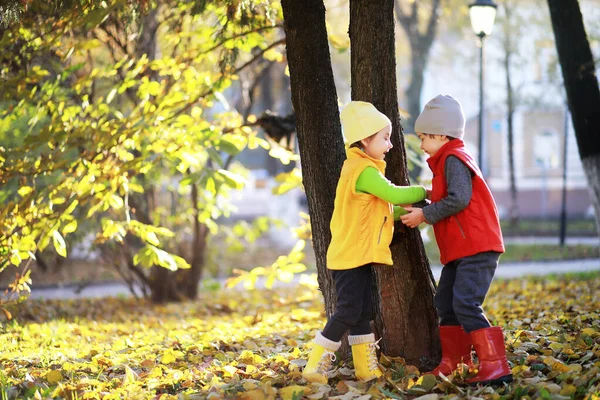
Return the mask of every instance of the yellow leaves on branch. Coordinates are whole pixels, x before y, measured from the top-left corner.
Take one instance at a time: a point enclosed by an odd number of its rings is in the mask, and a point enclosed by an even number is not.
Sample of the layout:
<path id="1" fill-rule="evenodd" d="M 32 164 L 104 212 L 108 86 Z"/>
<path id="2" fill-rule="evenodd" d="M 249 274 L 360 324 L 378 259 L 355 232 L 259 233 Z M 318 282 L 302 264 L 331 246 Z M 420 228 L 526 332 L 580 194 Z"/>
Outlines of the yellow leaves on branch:
<path id="1" fill-rule="evenodd" d="M 226 283 L 226 288 L 233 288 L 241 282 L 247 290 L 255 289 L 259 277 L 265 277 L 264 287 L 271 289 L 276 281 L 287 283 L 291 282 L 296 274 L 302 273 L 306 270 L 306 266 L 302 262 L 305 256 L 303 251 L 306 245 L 306 241 L 302 239 L 298 240 L 287 256 L 279 256 L 275 262 L 270 267 L 259 267 L 255 268 L 250 271 L 246 271 L 237 269 L 232 272 L 238 275 L 228 279 Z"/>

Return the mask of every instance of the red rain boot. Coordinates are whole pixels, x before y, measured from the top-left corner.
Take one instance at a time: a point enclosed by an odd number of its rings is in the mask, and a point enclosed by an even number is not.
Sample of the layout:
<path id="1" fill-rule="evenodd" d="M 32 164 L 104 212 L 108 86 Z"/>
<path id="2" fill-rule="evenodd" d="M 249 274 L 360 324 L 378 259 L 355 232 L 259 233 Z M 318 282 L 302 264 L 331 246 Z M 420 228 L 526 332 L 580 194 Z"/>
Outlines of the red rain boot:
<path id="1" fill-rule="evenodd" d="M 472 342 L 479 360 L 478 374 L 473 378 L 466 381 L 470 384 L 495 384 L 513 382 L 513 377 L 506 358 L 504 338 L 501 327 L 482 328 L 472 332 L 471 333 Z"/>
<path id="2" fill-rule="evenodd" d="M 439 326 L 440 338 L 442 350 L 442 359 L 440 363 L 431 373 L 437 376 L 441 373 L 448 376 L 457 368 L 457 364 L 464 363 L 470 366 L 472 365 L 471 351 L 472 349 L 471 336 L 460 326 L 447 325 L 449 326 Z"/>

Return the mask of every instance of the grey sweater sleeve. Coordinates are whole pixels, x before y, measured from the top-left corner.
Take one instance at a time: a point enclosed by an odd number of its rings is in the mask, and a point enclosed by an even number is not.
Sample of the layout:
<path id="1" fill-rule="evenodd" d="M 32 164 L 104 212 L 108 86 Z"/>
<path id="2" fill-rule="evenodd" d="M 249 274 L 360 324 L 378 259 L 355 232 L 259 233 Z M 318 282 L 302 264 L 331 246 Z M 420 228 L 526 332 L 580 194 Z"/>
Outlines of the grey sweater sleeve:
<path id="1" fill-rule="evenodd" d="M 443 219 L 458 213 L 467 207 L 472 197 L 472 173 L 466 165 L 455 156 L 450 156 L 446 158 L 444 171 L 447 184 L 448 196 L 423 208 L 423 213 L 427 222 L 431 224 L 435 224 Z"/>

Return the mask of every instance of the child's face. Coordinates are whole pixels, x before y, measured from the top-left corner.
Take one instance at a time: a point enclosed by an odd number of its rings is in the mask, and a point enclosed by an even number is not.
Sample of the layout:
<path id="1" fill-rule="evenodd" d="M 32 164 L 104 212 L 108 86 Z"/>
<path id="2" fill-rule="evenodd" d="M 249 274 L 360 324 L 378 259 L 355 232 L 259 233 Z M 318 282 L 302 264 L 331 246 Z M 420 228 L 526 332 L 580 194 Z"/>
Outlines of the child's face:
<path id="1" fill-rule="evenodd" d="M 379 131 L 375 134 L 365 139 L 361 140 L 365 153 L 372 158 L 380 160 L 384 159 L 386 153 L 393 147 L 391 141 L 391 127 L 389 124 L 388 126 Z"/>
<path id="2" fill-rule="evenodd" d="M 444 135 L 426 134 L 421 133 L 417 131 L 417 135 L 421 141 L 421 145 L 420 147 L 424 152 L 430 156 L 434 156 L 438 151 L 441 147 L 449 141 L 448 137 Z"/>

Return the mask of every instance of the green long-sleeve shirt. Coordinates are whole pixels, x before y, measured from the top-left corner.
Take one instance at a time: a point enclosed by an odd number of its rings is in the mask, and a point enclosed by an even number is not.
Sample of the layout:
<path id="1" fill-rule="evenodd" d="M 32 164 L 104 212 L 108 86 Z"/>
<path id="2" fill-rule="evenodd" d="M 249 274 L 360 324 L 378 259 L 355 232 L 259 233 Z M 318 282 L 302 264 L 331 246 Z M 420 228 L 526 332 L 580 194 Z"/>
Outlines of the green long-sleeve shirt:
<path id="1" fill-rule="evenodd" d="M 379 171 L 375 168 L 371 167 L 366 167 L 357 180 L 355 189 L 359 192 L 372 194 L 394 205 L 394 220 L 399 220 L 401 215 L 408 214 L 405 209 L 396 205 L 401 204 L 412 204 L 423 200 L 428 196 L 425 188 L 421 186 L 396 186 L 391 182 Z"/>

